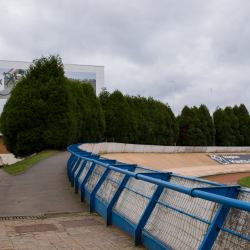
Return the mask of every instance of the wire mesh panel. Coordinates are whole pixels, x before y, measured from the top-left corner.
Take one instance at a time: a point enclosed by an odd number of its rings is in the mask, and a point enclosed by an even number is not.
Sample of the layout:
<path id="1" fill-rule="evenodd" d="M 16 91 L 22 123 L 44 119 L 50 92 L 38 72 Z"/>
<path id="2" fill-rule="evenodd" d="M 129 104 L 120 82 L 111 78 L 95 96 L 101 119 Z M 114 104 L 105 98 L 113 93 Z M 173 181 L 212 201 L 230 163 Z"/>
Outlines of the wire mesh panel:
<path id="1" fill-rule="evenodd" d="M 122 192 L 115 206 L 114 205 L 114 210 L 123 216 L 133 224 L 136 225 L 139 221 L 145 209 L 148 204 L 149 200 L 153 194 L 156 188 L 156 185 L 151 183 L 140 180 L 135 179 L 131 177 Z M 135 171 L 137 173 L 151 173 L 155 171 L 146 170 L 140 168 L 136 168 Z"/>
<path id="2" fill-rule="evenodd" d="M 105 204 L 109 204 L 109 203 L 114 195 L 119 185 L 124 177 L 124 174 L 111 170 L 102 184 L 97 193 L 98 198 L 102 200 Z M 114 181 L 111 181 L 112 180 Z"/>
<path id="3" fill-rule="evenodd" d="M 82 182 L 86 176 L 89 170 L 89 169 L 93 163 L 94 162 L 88 161 L 87 161 L 86 165 L 83 170 L 80 176 L 79 177 L 80 182 Z"/>
<path id="4" fill-rule="evenodd" d="M 188 195 L 175 191 L 169 189 L 165 189 L 159 200 L 161 202 L 183 211 L 192 215 L 200 218 L 209 222 L 213 222 L 212 221 L 217 211 L 219 205 L 213 202 L 207 200 L 196 198 L 194 198 Z M 171 177 L 169 182 L 172 183 L 186 187 L 190 188 L 205 187 L 212 187 L 215 185 L 206 183 L 200 182 L 197 180 L 193 180 L 177 177 Z"/>
<path id="5" fill-rule="evenodd" d="M 80 158 L 76 157 L 74 158 L 76 159 L 74 163 L 71 164 L 71 169 L 72 171 L 75 167 L 79 159 Z"/>
<path id="6" fill-rule="evenodd" d="M 194 198 L 185 194 L 165 188 L 158 201 L 168 206 L 165 206 L 157 203 L 145 227 L 145 230 L 171 249 L 184 249 L 182 250 L 198 249 L 208 229 L 209 224 L 185 214 L 186 213 L 204 220 L 211 222 L 218 208 L 218 204 L 198 198 Z M 171 177 L 169 182 L 191 188 L 198 187 L 207 187 L 212 185 L 193 180 L 176 177 Z M 178 210 L 185 212 L 183 213 L 176 210 Z"/>
<path id="7" fill-rule="evenodd" d="M 95 165 L 97 166 L 95 166 L 93 171 L 88 179 L 88 180 L 85 186 L 89 191 L 92 191 L 103 174 L 106 169 L 106 168 L 98 164 Z"/>
<path id="8" fill-rule="evenodd" d="M 242 237 L 250 238 L 250 213 L 246 211 L 239 210 L 234 208 L 231 208 L 229 213 L 223 225 L 223 228 L 225 228 L 238 234 L 244 236 Z M 236 250 L 234 249 L 241 250 L 249 250 L 250 248 L 250 241 L 247 240 L 240 237 L 224 231 L 220 230 L 219 234 L 214 244 L 212 249 L 215 250 L 231 249 Z M 238 194 L 236 199 L 239 200 L 243 201 L 250 202 L 250 193 L 244 191 L 240 191 Z"/>
<path id="9" fill-rule="evenodd" d="M 82 159 L 77 168 L 74 174 L 77 175 L 84 161 L 84 159 Z"/>

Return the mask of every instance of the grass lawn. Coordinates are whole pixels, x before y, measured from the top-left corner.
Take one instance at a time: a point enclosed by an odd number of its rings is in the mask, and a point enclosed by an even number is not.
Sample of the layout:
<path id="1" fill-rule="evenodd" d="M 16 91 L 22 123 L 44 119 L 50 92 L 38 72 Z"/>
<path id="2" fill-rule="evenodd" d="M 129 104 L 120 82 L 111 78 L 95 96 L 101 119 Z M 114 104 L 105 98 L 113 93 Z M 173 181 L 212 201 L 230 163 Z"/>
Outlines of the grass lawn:
<path id="1" fill-rule="evenodd" d="M 250 176 L 246 176 L 248 177 L 245 177 L 237 181 L 239 185 L 250 188 Z"/>
<path id="2" fill-rule="evenodd" d="M 29 167 L 38 162 L 52 155 L 57 153 L 59 151 L 53 150 L 49 150 L 47 151 L 43 151 L 27 158 L 26 159 L 11 165 L 5 166 L 0 169 L 4 169 L 7 173 L 15 175 L 20 173 L 22 172 Z"/>

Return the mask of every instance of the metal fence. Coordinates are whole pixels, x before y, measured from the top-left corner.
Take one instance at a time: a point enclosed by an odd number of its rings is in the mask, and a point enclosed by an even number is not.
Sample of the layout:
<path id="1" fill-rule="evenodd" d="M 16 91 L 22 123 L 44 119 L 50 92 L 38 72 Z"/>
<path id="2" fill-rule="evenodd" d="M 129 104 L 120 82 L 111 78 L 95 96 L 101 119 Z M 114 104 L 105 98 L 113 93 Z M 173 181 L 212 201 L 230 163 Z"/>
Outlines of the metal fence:
<path id="1" fill-rule="evenodd" d="M 149 169 L 108 159 L 79 149 L 79 144 L 68 146 L 68 150 L 71 154 L 67 164 L 67 171 L 71 185 L 75 187 L 75 193 L 80 192 L 81 201 L 86 200 L 89 204 L 90 212 L 95 211 L 105 218 L 107 225 L 113 224 L 134 237 L 134 245 L 142 244 L 150 249 L 176 249 L 187 250 L 194 249 L 235 250 L 250 250 L 250 192 L 238 186 L 227 186 L 211 182 Z"/>

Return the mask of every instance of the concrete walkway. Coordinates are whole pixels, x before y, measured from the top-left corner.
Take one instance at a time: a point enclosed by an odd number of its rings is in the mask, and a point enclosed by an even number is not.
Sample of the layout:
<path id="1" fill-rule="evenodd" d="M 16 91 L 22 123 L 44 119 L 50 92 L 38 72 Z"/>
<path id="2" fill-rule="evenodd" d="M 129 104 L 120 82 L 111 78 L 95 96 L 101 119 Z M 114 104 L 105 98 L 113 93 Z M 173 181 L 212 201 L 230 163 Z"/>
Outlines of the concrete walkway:
<path id="1" fill-rule="evenodd" d="M 51 213 L 72 212 L 84 212 L 89 210 L 81 204 L 79 196 L 74 194 L 74 189 L 71 187 L 67 177 L 66 165 L 71 153 L 66 152 L 61 152 L 35 164 L 20 175 L 12 176 L 8 174 L 3 170 L 0 170 L 0 217 L 19 216 L 24 216 L 39 215 Z"/>
<path id="2" fill-rule="evenodd" d="M 86 212 L 83 213 L 51 215 L 44 219 L 28 220 L 0 221 L 0 250 L 6 249 L 32 250 L 66 250 L 70 249 L 75 250 L 81 249 L 90 250 L 133 250 L 146 249 L 142 246 L 134 247 L 132 238 L 113 226 L 105 226 L 105 220 L 96 213 L 90 214 Z M 39 229 L 34 232 L 25 229 L 35 227 Z M 51 226 L 55 228 L 45 230 L 46 226 Z M 22 232 L 20 232 L 20 227 L 22 227 Z"/>
<path id="3" fill-rule="evenodd" d="M 115 250 L 119 250 L 146 249 L 142 246 L 134 247 L 132 238 L 120 230 L 113 226 L 106 226 L 103 218 L 96 213 L 89 213 L 89 208 L 87 204 L 81 203 L 79 195 L 74 194 L 74 188 L 71 187 L 67 176 L 66 165 L 71 153 L 67 152 L 63 152 L 52 156 L 34 165 L 20 175 L 14 176 L 7 174 L 4 170 L 0 170 L 0 249 L 24 249 L 36 249 L 51 250 L 70 249 L 75 250 L 79 249 L 92 250 L 102 250 L 106 249 Z M 21 218 L 18 216 L 33 216 L 46 214 L 44 218 L 39 219 Z M 11 218 L 16 215 L 20 218 Z M 12 217 L 7 221 L 6 217 Z"/>

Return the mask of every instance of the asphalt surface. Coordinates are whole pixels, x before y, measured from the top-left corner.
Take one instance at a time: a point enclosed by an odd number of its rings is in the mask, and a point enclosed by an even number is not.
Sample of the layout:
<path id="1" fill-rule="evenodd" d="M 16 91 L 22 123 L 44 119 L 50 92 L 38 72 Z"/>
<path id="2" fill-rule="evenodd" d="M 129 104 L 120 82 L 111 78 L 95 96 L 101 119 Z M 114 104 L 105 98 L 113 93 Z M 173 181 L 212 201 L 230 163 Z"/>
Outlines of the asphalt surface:
<path id="1" fill-rule="evenodd" d="M 70 156 L 70 152 L 61 152 L 35 164 L 20 175 L 12 176 L 8 174 L 3 170 L 0 169 L 0 217 L 17 216 L 25 216 L 40 215 L 52 213 L 75 212 L 87 212 L 88 208 L 81 203 L 79 196 L 74 193 L 74 189 L 70 186 L 70 182 L 68 180 L 66 166 L 68 160 Z"/>

